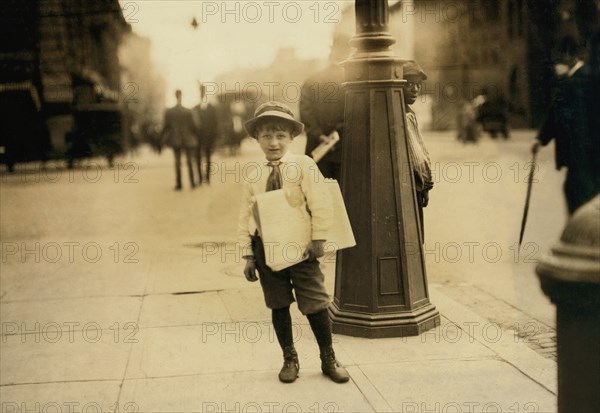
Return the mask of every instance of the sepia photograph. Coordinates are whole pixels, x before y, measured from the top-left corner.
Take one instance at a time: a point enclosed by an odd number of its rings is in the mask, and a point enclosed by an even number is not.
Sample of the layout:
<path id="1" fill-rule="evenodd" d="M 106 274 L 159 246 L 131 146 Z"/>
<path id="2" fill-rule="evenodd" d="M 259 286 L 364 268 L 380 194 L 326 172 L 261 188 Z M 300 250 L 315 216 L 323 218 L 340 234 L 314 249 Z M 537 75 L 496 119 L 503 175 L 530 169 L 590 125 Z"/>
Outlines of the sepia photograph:
<path id="1" fill-rule="evenodd" d="M 0 412 L 311 413 L 377 412 L 422 413 L 600 413 L 600 0 L 2 0 L 0 14 Z"/>

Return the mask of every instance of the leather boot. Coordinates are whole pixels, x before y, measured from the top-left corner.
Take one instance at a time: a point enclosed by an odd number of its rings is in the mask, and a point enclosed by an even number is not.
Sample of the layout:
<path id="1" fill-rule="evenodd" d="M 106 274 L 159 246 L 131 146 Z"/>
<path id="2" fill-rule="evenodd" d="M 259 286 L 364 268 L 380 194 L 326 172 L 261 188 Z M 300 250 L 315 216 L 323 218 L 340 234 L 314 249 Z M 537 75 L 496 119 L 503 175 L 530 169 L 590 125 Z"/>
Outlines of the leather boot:
<path id="1" fill-rule="evenodd" d="M 299 362 L 297 353 L 294 346 L 287 346 L 283 348 L 284 356 L 284 363 L 282 368 L 279 373 L 279 381 L 286 383 L 291 383 L 295 381 L 298 376 L 299 370 Z"/>
<path id="2" fill-rule="evenodd" d="M 320 356 L 321 360 L 321 368 L 323 373 L 331 378 L 334 382 L 339 383 L 344 383 L 348 381 L 349 377 L 348 372 L 344 368 L 340 366 L 335 357 L 334 351 L 332 347 L 328 346 L 329 347 L 321 348 L 321 352 Z"/>

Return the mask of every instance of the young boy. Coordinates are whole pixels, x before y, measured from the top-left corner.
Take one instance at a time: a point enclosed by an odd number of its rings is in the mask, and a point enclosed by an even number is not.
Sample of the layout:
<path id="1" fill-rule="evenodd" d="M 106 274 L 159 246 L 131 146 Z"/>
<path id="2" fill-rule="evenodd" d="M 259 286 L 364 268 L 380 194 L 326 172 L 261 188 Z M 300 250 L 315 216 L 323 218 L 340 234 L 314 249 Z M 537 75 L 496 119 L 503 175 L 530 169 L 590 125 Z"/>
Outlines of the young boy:
<path id="1" fill-rule="evenodd" d="M 423 208 L 428 206 L 429 200 L 429 191 L 433 188 L 434 184 L 432 177 L 431 166 L 429 155 L 422 138 L 415 113 L 410 106 L 415 103 L 421 90 L 423 81 L 427 79 L 427 76 L 418 63 L 412 60 L 406 62 L 403 67 L 404 80 L 407 81 L 404 87 L 404 96 L 410 160 L 413 166 L 416 190 L 416 196 L 421 227 L 422 242 L 424 239 L 424 225 Z"/>
<path id="2" fill-rule="evenodd" d="M 290 154 L 288 149 L 294 137 L 302 133 L 305 126 L 294 119 L 292 111 L 285 105 L 278 102 L 267 102 L 257 108 L 253 119 L 246 122 L 245 127 L 250 136 L 256 139 L 267 158 L 255 179 L 245 179 L 239 222 L 238 233 L 246 263 L 244 273 L 247 280 L 251 282 L 257 281 L 256 271 L 258 271 L 266 305 L 272 310 L 272 320 L 278 341 L 283 351 L 284 363 L 278 379 L 289 384 L 298 378 L 299 365 L 298 356 L 293 344 L 292 323 L 289 306 L 296 299 L 300 310 L 308 319 L 319 346 L 322 372 L 336 382 L 341 383 L 349 381 L 348 372 L 337 363 L 332 346 L 331 324 L 327 310 L 330 300 L 324 286 L 324 274 L 320 271 L 318 258 L 324 255 L 323 245 L 327 237 L 327 230 L 333 212 L 327 198 L 323 196 L 324 179 L 313 160 L 309 156 Z M 256 227 L 252 213 L 253 199 L 255 195 L 280 188 L 300 190 L 304 196 L 310 215 L 312 238 L 306 252 L 308 259 L 281 271 L 274 272 L 266 265 L 264 246 Z"/>

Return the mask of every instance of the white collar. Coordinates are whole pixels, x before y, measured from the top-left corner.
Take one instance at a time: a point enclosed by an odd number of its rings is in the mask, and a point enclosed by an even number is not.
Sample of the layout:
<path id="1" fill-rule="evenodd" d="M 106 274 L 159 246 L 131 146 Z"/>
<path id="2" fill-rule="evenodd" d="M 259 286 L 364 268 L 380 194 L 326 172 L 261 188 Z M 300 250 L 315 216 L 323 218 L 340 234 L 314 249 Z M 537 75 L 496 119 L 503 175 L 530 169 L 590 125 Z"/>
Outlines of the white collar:
<path id="1" fill-rule="evenodd" d="M 290 160 L 291 154 L 288 150 L 279 160 L 275 161 L 271 161 L 265 160 L 263 164 L 266 165 L 267 165 L 271 162 L 279 162 L 283 163 L 291 161 Z"/>

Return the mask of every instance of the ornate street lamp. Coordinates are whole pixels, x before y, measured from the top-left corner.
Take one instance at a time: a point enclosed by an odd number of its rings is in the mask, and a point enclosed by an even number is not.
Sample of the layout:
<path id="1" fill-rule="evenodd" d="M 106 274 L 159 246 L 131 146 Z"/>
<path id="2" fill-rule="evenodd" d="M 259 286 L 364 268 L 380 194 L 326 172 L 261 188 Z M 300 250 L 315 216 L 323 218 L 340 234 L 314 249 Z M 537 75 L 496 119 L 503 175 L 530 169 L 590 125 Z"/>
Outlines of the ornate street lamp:
<path id="1" fill-rule="evenodd" d="M 389 13 L 387 0 L 355 0 L 356 34 L 350 42 L 358 50 L 345 64 L 345 142 L 342 155 L 342 190 L 357 243 L 356 247 L 338 252 L 336 270 L 335 298 L 330 310 L 334 333 L 373 338 L 417 335 L 440 324 L 439 313 L 429 300 L 413 173 L 409 161 L 405 124 L 405 114 L 402 87 L 403 83 L 402 60 L 396 57 L 389 47 L 396 41 L 388 32 Z"/>

